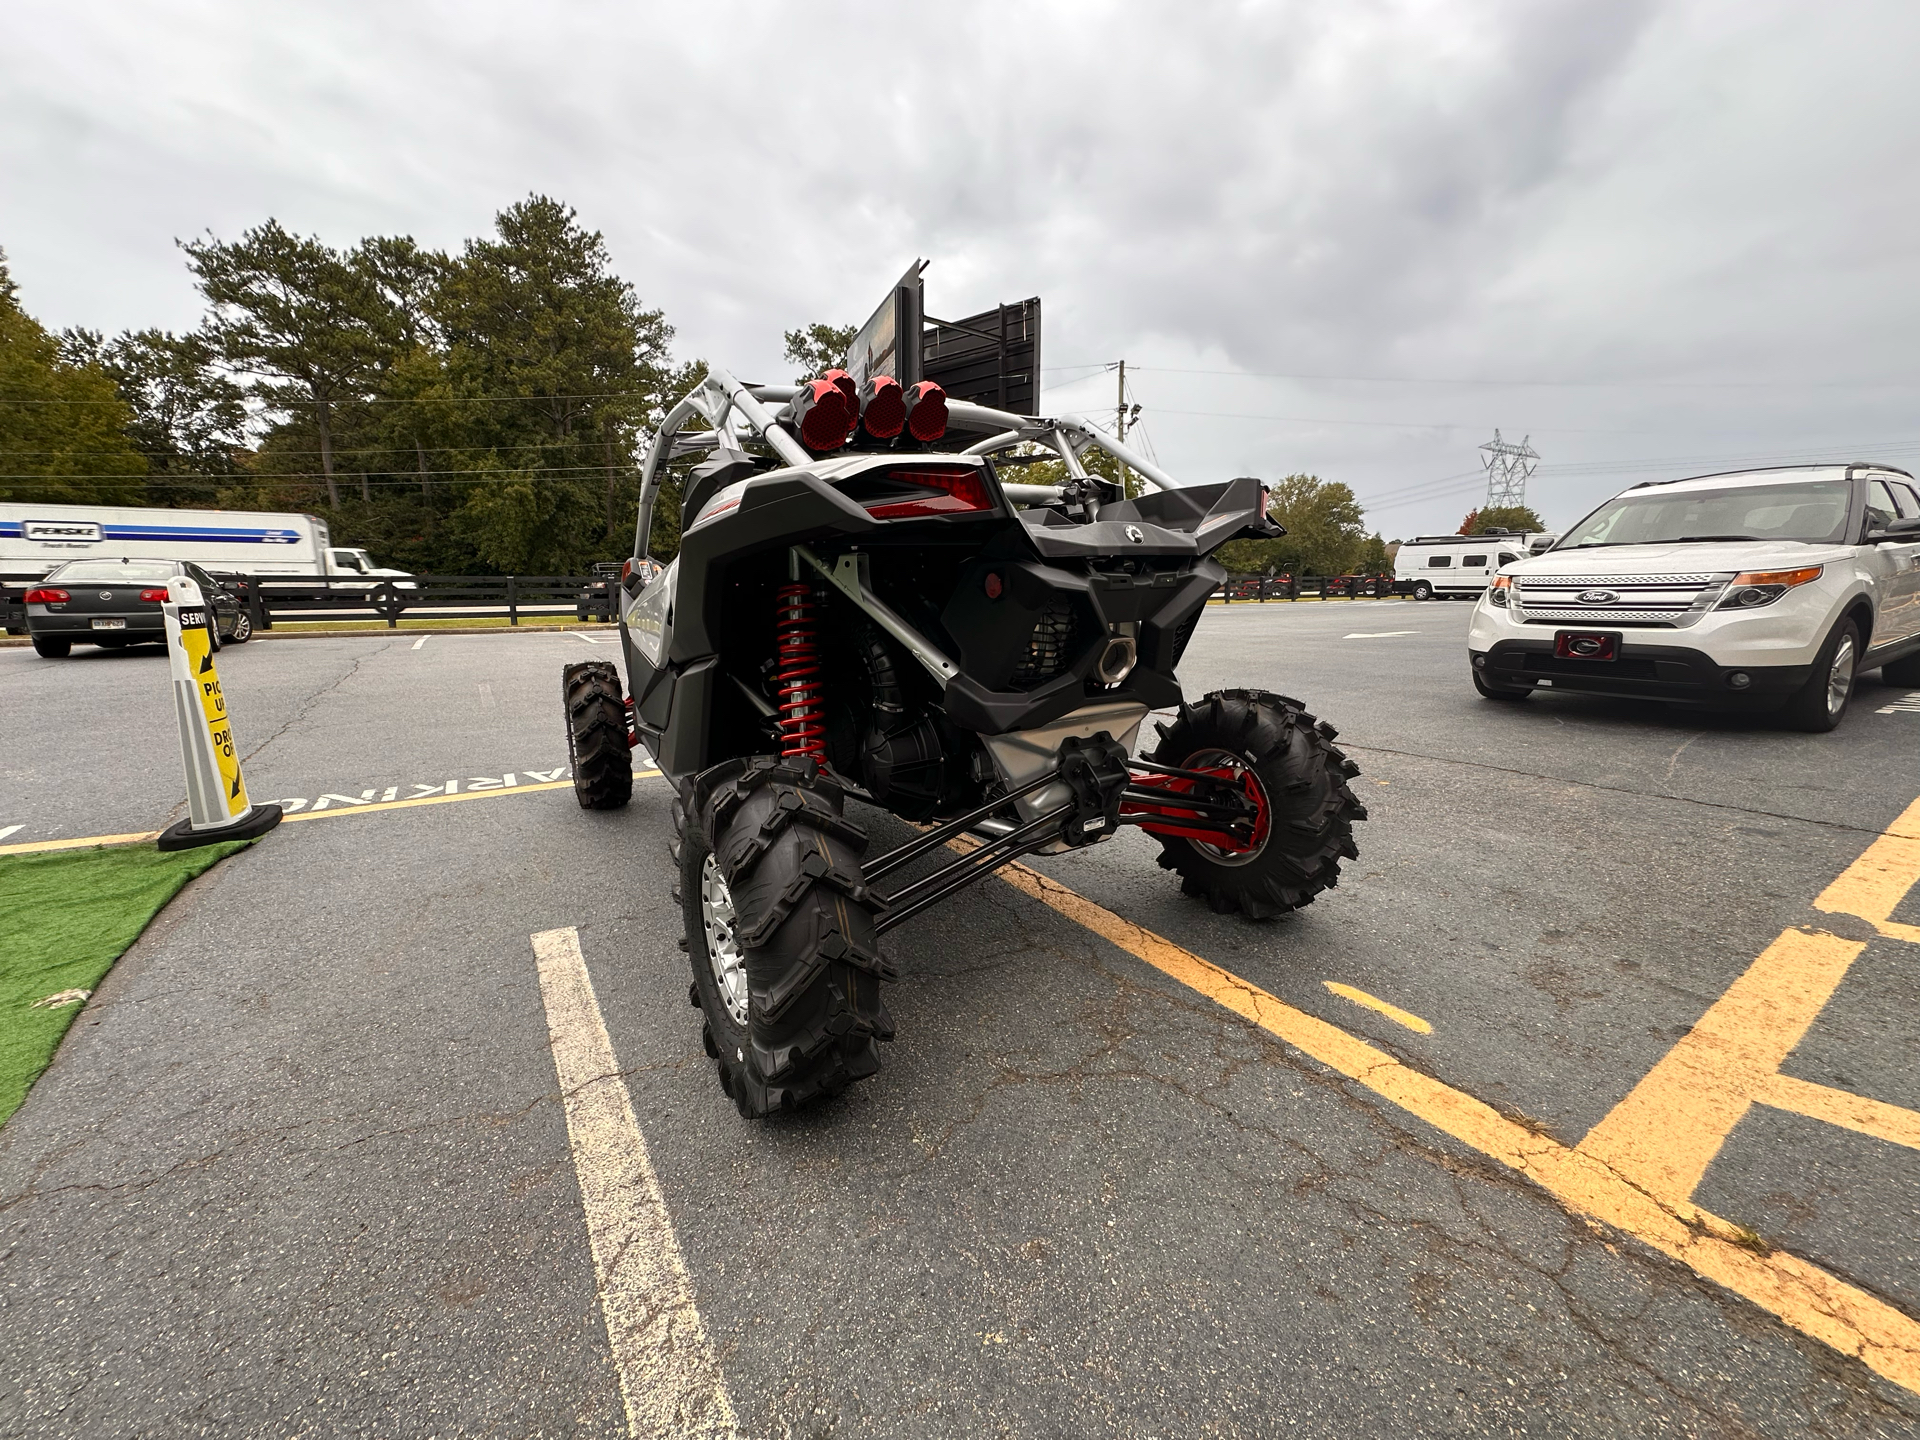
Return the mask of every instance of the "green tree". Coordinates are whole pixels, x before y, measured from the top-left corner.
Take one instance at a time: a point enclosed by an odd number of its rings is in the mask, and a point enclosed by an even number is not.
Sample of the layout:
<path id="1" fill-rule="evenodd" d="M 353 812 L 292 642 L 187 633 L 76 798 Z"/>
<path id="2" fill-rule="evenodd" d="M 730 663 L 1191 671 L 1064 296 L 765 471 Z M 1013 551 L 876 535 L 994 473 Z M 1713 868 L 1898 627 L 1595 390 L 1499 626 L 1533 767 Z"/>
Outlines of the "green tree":
<path id="1" fill-rule="evenodd" d="M 1546 526 L 1536 512 L 1525 506 L 1477 508 L 1469 512 L 1456 533 L 1463 535 L 1479 535 L 1497 528 L 1526 534 L 1544 530 Z"/>
<path id="2" fill-rule="evenodd" d="M 803 384 L 828 369 L 842 366 L 846 353 L 859 329 L 857 325 L 838 326 L 816 323 L 800 329 L 785 331 L 785 360 L 802 368 L 795 383 Z"/>
<path id="3" fill-rule="evenodd" d="M 76 361 L 93 364 L 110 377 L 132 413 L 125 434 L 147 460 L 149 468 L 145 499 L 148 503 L 166 506 L 218 504 L 219 493 L 243 473 L 236 457 L 245 452 L 248 417 L 242 389 L 218 369 L 214 347 L 203 334 L 177 335 L 156 329 L 124 333 L 110 341 L 88 330 L 68 330 L 62 337 L 63 352 Z"/>
<path id="4" fill-rule="evenodd" d="M 1235 540 L 1220 548 L 1218 559 L 1233 573 L 1263 573 L 1270 569 L 1304 575 L 1349 573 L 1362 559 L 1368 545 L 1362 508 L 1347 485 L 1304 474 L 1292 474 L 1273 484 L 1268 514 L 1289 532 L 1276 540 Z"/>
<path id="5" fill-rule="evenodd" d="M 532 196 L 498 215 L 495 238 L 470 241 L 447 273 L 434 309 L 447 340 L 453 394 L 483 398 L 491 455 L 455 520 L 484 561 L 504 569 L 567 569 L 624 552 L 622 498 L 633 493 L 632 447 L 640 428 L 659 415 L 672 374 L 667 352 L 672 331 L 661 311 L 642 308 L 631 285 L 613 273 L 603 237 L 580 227 L 573 209 L 546 197 Z"/>
<path id="6" fill-rule="evenodd" d="M 98 365 L 63 355 L 60 342 L 20 307 L 17 286 L 0 251 L 0 499 L 57 503 L 140 503 L 146 463 L 125 434 L 131 414 L 108 375 Z"/>
<path id="7" fill-rule="evenodd" d="M 254 392 L 275 410 L 304 412 L 314 431 L 330 506 L 339 507 L 334 451 L 335 407 L 364 397 L 367 382 L 401 341 L 402 325 L 390 297 L 364 254 L 334 251 L 316 238 L 294 236 L 272 218 L 228 244 L 210 238 L 181 244 L 210 310 L 205 333 L 229 368 L 256 377 Z M 370 499 L 363 471 L 363 499 Z"/>
<path id="8" fill-rule="evenodd" d="M 1359 558 L 1354 568 L 1357 573 L 1371 575 L 1390 573 L 1393 567 L 1392 558 L 1382 537 L 1378 532 L 1364 540 Z"/>

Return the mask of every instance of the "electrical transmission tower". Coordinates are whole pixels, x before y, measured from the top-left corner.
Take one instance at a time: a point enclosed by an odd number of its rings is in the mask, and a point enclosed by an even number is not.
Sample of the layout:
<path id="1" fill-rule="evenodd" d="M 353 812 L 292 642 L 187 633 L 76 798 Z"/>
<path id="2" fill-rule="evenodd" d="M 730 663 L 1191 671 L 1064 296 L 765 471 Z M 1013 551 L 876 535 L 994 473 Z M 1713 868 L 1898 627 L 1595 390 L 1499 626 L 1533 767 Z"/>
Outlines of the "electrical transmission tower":
<path id="1" fill-rule="evenodd" d="M 1486 458 L 1484 462 L 1488 478 L 1487 493 L 1483 508 L 1488 509 L 1525 506 L 1526 483 L 1533 473 L 1541 457 L 1529 445 L 1530 435 L 1518 444 L 1504 441 L 1497 428 L 1492 442 L 1479 447 Z"/>

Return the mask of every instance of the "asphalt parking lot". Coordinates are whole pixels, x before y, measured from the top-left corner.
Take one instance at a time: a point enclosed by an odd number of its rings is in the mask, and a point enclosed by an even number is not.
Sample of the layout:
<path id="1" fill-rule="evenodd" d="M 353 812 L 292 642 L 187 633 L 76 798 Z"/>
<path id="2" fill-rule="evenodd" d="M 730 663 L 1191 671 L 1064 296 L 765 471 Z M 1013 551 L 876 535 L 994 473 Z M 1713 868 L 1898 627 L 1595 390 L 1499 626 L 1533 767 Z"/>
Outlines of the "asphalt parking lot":
<path id="1" fill-rule="evenodd" d="M 557 691 L 562 662 L 615 652 L 608 633 L 271 640 L 220 654 L 250 792 L 302 816 L 191 884 L 118 964 L 0 1140 L 0 1320 L 9 1341 L 0 1430 L 23 1434 L 624 1434 L 646 1421 L 648 1370 L 603 1312 L 605 1195 L 583 1156 L 579 1095 L 605 1077 L 568 1065 L 543 936 L 573 931 L 682 1269 L 667 1327 L 704 1336 L 715 1406 L 749 1436 L 1131 1435 L 1920 1435 L 1920 927 L 1908 850 L 1881 838 L 1920 798 L 1920 705 L 1870 680 L 1831 736 L 1558 694 L 1507 707 L 1474 696 L 1463 660 L 1467 605 L 1334 602 L 1214 607 L 1182 667 L 1187 693 L 1251 684 L 1299 697 L 1339 728 L 1371 815 L 1339 890 L 1282 921 L 1256 926 L 1183 898 L 1138 833 L 982 886 L 889 934 L 898 1035 L 881 1074 L 823 1108 L 758 1124 L 737 1118 L 702 1051 L 664 856 L 667 791 L 643 778 L 626 812 L 583 813 L 570 795 Z M 183 812 L 164 657 L 87 651 L 58 663 L 0 649 L 0 845 L 156 830 Z M 1516 1164 L 1499 1136 L 1534 1136 L 1536 1164 Z M 877 849 L 906 832 L 869 809 Z"/>

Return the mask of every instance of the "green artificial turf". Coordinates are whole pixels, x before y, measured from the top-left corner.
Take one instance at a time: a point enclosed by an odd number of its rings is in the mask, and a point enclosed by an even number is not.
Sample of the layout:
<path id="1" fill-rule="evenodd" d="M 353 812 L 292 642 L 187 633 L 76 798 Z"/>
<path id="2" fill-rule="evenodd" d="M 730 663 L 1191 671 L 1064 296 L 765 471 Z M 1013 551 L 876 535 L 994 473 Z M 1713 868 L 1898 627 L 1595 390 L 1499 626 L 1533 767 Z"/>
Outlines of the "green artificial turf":
<path id="1" fill-rule="evenodd" d="M 12 1115 L 51 1059 L 60 1040 L 85 1003 L 82 997 L 47 1007 L 33 1003 L 69 991 L 93 991 L 118 958 L 184 884 L 251 841 L 234 841 L 162 854 L 152 844 L 39 854 L 0 856 L 0 1125 Z"/>

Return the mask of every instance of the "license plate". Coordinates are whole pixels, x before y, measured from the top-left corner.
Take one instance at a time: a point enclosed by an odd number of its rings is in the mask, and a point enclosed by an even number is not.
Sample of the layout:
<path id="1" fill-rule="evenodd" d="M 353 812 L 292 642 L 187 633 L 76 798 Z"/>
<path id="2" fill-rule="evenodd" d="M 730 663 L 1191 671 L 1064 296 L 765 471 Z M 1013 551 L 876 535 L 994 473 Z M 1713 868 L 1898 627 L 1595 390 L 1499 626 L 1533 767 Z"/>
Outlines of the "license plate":
<path id="1" fill-rule="evenodd" d="M 1557 658 L 1598 661 L 1614 661 L 1618 653 L 1618 637 L 1612 634 L 1577 632 L 1561 632 L 1556 637 L 1555 654 Z"/>
<path id="2" fill-rule="evenodd" d="M 127 628 L 127 621 L 123 618 L 94 618 L 91 622 L 92 628 L 96 630 L 123 630 Z"/>

